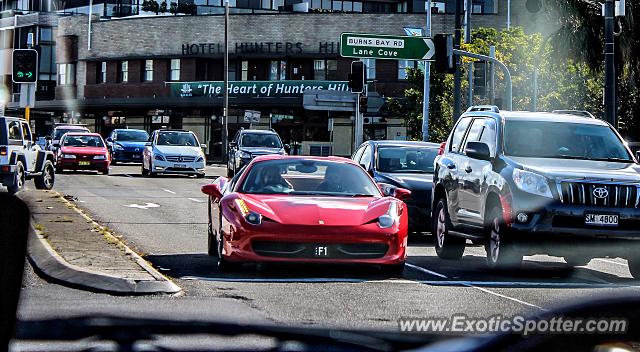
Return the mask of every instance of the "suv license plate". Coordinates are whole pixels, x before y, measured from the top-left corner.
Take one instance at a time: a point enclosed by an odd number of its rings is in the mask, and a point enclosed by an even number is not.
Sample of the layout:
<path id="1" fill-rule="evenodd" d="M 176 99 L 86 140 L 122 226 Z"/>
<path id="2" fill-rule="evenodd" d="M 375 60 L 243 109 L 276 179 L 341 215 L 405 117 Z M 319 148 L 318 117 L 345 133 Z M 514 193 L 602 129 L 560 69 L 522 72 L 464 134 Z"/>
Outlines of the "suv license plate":
<path id="1" fill-rule="evenodd" d="M 618 215 L 602 214 L 585 214 L 585 224 L 588 225 L 611 226 L 618 226 L 618 221 L 619 217 Z"/>
<path id="2" fill-rule="evenodd" d="M 174 168 L 178 168 L 185 169 L 187 168 L 187 165 L 185 164 L 174 164 Z"/>
<path id="3" fill-rule="evenodd" d="M 79 165 L 82 166 L 89 166 L 90 164 L 90 162 L 88 161 L 79 161 Z"/>

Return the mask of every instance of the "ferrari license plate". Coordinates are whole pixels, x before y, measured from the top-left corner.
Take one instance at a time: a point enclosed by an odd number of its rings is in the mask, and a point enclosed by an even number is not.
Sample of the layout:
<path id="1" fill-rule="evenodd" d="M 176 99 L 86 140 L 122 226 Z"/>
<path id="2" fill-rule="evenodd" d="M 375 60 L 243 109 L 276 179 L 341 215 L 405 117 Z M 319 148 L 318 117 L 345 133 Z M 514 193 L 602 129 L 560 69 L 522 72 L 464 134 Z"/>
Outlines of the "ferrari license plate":
<path id="1" fill-rule="evenodd" d="M 174 168 L 184 169 L 188 167 L 187 166 L 186 164 L 174 164 Z"/>
<path id="2" fill-rule="evenodd" d="M 315 248 L 314 253 L 316 257 L 326 257 L 329 255 L 328 250 L 328 246 L 315 246 Z"/>
<path id="3" fill-rule="evenodd" d="M 618 215 L 604 214 L 585 214 L 585 225 L 612 226 L 618 226 L 618 221 L 619 217 Z"/>
<path id="4" fill-rule="evenodd" d="M 88 161 L 79 161 L 79 165 L 82 166 L 89 166 L 90 164 L 90 162 Z"/>

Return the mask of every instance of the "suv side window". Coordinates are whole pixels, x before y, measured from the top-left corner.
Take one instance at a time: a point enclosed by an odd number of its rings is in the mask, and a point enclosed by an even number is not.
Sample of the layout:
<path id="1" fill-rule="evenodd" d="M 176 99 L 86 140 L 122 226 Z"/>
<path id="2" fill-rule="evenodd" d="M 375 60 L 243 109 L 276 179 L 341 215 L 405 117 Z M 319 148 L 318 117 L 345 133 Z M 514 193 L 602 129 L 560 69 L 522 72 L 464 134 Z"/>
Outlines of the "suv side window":
<path id="1" fill-rule="evenodd" d="M 367 145 L 361 146 L 356 152 L 353 156 L 352 159 L 357 162 L 359 162 L 359 160 L 364 152 L 365 149 L 368 144 Z"/>
<path id="2" fill-rule="evenodd" d="M 22 126 L 22 136 L 24 141 L 30 142 L 32 141 L 32 137 L 31 132 L 29 126 L 25 123 L 23 121 Z"/>
<path id="3" fill-rule="evenodd" d="M 479 141 L 483 130 L 484 124 L 484 119 L 482 118 L 476 118 L 478 119 L 474 119 L 472 123 L 466 138 L 460 150 L 460 152 L 464 152 L 466 148 L 466 144 L 470 141 Z"/>
<path id="4" fill-rule="evenodd" d="M 359 164 L 364 166 L 365 170 L 368 170 L 371 164 L 372 154 L 372 149 L 370 145 L 366 145 L 365 149 L 359 162 L 358 161 Z"/>
<path id="5" fill-rule="evenodd" d="M 462 118 L 458 123 L 452 135 L 449 149 L 451 152 L 458 153 L 460 152 L 460 145 L 463 140 L 466 131 L 468 126 L 471 121 L 471 118 Z"/>
<path id="6" fill-rule="evenodd" d="M 496 152 L 496 131 L 497 129 L 495 120 L 491 118 L 487 118 L 485 121 L 483 130 L 479 141 L 486 143 L 489 147 L 490 153 L 491 151 L 491 156 L 495 156 Z"/>
<path id="7" fill-rule="evenodd" d="M 22 140 L 22 136 L 20 130 L 20 125 L 18 121 L 10 121 L 8 125 L 8 136 L 9 140 L 20 141 Z"/>

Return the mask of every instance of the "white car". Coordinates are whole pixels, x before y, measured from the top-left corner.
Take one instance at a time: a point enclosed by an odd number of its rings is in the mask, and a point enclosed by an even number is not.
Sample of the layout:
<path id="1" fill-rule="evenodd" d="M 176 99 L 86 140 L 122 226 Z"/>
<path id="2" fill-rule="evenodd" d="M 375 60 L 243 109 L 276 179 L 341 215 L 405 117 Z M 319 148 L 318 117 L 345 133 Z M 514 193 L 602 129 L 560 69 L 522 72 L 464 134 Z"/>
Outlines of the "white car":
<path id="1" fill-rule="evenodd" d="M 199 178 L 204 178 L 205 174 L 205 165 L 206 161 L 203 149 L 207 146 L 199 144 L 198 140 L 193 132 L 185 130 L 157 130 L 153 132 L 145 146 L 142 159 L 142 176 L 154 176 L 158 174 L 185 174 L 194 175 Z"/>

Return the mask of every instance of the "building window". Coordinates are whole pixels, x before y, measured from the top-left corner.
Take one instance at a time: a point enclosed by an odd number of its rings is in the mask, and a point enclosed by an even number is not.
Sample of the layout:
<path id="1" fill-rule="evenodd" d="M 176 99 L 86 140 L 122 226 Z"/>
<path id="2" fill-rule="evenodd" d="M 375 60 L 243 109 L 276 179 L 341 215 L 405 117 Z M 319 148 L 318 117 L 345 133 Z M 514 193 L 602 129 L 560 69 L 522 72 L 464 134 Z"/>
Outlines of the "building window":
<path id="1" fill-rule="evenodd" d="M 242 61 L 241 64 L 241 80 L 243 81 L 247 81 L 248 79 L 248 68 L 249 66 L 248 61 Z"/>
<path id="2" fill-rule="evenodd" d="M 120 62 L 119 71 L 119 76 L 118 78 L 119 82 L 125 83 L 128 82 L 128 61 L 122 61 Z"/>
<path id="3" fill-rule="evenodd" d="M 366 66 L 367 76 L 367 80 L 375 80 L 376 76 L 376 63 L 375 59 L 362 59 L 362 60 Z"/>
<path id="4" fill-rule="evenodd" d="M 153 81 L 153 60 L 145 60 L 145 64 L 143 76 L 143 80 L 146 82 L 150 82 Z"/>
<path id="5" fill-rule="evenodd" d="M 169 79 L 172 81 L 179 81 L 180 79 L 180 59 L 171 59 L 170 62 L 170 72 Z"/>
<path id="6" fill-rule="evenodd" d="M 327 78 L 326 64 L 325 60 L 314 60 L 314 79 L 317 80 L 326 80 Z"/>
<path id="7" fill-rule="evenodd" d="M 275 60 L 270 62 L 269 79 L 270 80 L 285 80 L 286 78 L 287 65 L 286 61 L 280 60 Z"/>
<path id="8" fill-rule="evenodd" d="M 107 62 L 105 61 L 99 63 L 98 70 L 97 79 L 97 83 L 106 83 L 107 67 Z"/>
<path id="9" fill-rule="evenodd" d="M 75 64 L 71 63 L 67 64 L 58 64 L 58 85 L 75 85 Z"/>
<path id="10" fill-rule="evenodd" d="M 415 68 L 416 62 L 417 61 L 409 60 L 398 60 L 398 80 L 406 80 L 408 76 L 408 74 L 407 69 L 411 68 Z"/>

